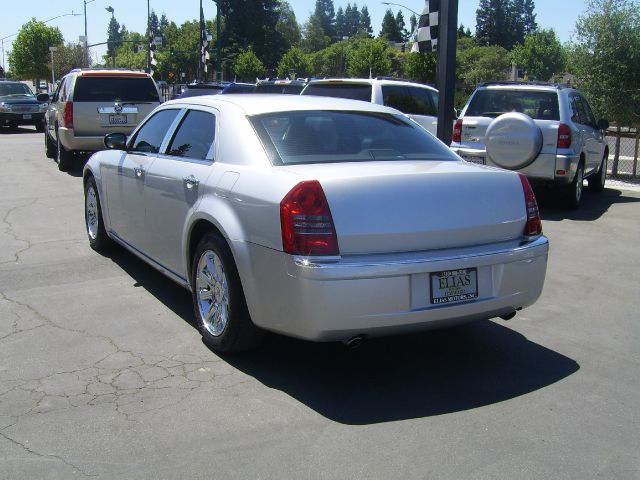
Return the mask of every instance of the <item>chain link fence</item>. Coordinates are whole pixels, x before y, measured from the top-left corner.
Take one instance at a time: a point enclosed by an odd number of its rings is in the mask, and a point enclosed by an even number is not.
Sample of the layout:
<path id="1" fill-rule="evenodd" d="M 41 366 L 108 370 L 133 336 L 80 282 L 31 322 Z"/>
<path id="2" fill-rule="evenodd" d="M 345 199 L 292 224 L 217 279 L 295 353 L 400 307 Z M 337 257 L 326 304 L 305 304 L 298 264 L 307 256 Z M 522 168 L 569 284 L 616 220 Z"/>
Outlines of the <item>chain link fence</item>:
<path id="1" fill-rule="evenodd" d="M 613 127 L 606 131 L 606 136 L 609 146 L 609 155 L 608 172 L 610 177 L 622 180 L 636 180 L 640 179 L 640 172 L 638 164 L 639 150 L 639 143 L 640 134 L 638 128 L 618 127 Z"/>

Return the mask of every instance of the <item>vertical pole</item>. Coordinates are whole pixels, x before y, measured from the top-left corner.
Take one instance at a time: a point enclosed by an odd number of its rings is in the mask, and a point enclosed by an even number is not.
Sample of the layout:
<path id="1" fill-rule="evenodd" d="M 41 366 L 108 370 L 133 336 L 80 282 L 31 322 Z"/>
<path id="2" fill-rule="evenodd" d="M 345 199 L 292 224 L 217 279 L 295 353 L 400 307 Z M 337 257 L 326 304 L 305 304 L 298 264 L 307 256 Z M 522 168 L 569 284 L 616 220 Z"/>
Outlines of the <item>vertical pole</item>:
<path id="1" fill-rule="evenodd" d="M 639 154 L 640 134 L 640 130 L 639 128 L 636 132 L 635 141 L 634 159 L 633 168 L 633 178 L 637 177 L 638 156 Z"/>
<path id="2" fill-rule="evenodd" d="M 87 4 L 86 0 L 83 0 L 84 16 L 84 25 L 85 47 L 85 66 L 89 68 L 89 61 L 88 40 L 87 19 L 86 4 Z"/>
<path id="3" fill-rule="evenodd" d="M 51 64 L 52 82 L 52 86 L 55 90 L 55 82 L 54 63 L 54 57 L 53 50 L 51 50 Z"/>
<path id="4" fill-rule="evenodd" d="M 148 34 L 147 43 L 147 73 L 151 73 L 151 43 L 152 33 L 150 30 L 150 2 L 151 1 L 147 0 L 147 36 Z"/>
<path id="5" fill-rule="evenodd" d="M 202 34 L 203 36 L 202 27 L 202 0 L 199 0 L 199 8 L 200 6 L 199 15 L 199 33 L 200 31 L 199 39 L 200 37 L 199 44 L 198 54 L 197 77 L 198 81 L 202 80 L 201 79 L 202 63 Z"/>
<path id="6" fill-rule="evenodd" d="M 220 81 L 222 81 L 221 64 L 221 44 L 220 46 L 221 38 L 220 32 L 221 26 L 220 11 L 219 4 L 219 0 L 214 0 L 216 3 L 216 77 L 219 73 L 220 77 Z"/>
<path id="7" fill-rule="evenodd" d="M 437 137 L 447 145 L 451 144 L 454 118 L 455 75 L 456 63 L 457 33 L 458 0 L 440 0 L 440 12 L 438 42 L 437 84 L 439 91 L 438 114 Z"/>

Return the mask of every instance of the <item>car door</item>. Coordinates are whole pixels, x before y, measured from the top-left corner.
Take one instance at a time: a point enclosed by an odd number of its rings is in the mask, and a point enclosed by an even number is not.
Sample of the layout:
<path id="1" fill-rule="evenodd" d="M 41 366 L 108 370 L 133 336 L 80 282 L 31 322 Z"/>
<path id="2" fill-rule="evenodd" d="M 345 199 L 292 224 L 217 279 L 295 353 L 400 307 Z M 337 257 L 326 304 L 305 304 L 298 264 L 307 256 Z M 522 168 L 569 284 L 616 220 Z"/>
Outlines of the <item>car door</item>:
<path id="1" fill-rule="evenodd" d="M 207 179 L 213 171 L 217 116 L 215 110 L 192 108 L 184 111 L 178 121 L 178 125 L 168 142 L 162 154 L 158 156 L 147 172 L 145 181 L 146 227 L 147 236 L 144 248 L 154 260 L 175 274 L 185 279 L 187 268 L 182 242 L 188 218 L 201 196 Z"/>
<path id="2" fill-rule="evenodd" d="M 145 187 L 147 171 L 155 159 L 171 127 L 181 109 L 163 109 L 150 116 L 128 142 L 128 150 L 122 152 L 117 162 L 105 166 L 102 173 L 106 186 L 109 222 L 111 230 L 121 239 L 133 247 L 145 253 L 143 247 L 145 236 L 144 224 L 145 220 Z"/>
<path id="3" fill-rule="evenodd" d="M 575 93 L 570 96 L 572 111 L 572 119 L 579 131 L 582 143 L 582 151 L 585 157 L 585 174 L 589 174 L 599 165 L 602 155 L 596 139 L 600 132 L 598 132 L 592 114 L 591 119 L 586 104 L 581 95 Z"/>
<path id="4" fill-rule="evenodd" d="M 597 171 L 604 154 L 606 139 L 605 139 L 602 131 L 597 128 L 597 121 L 585 97 L 581 95 L 579 97 L 583 105 L 583 109 L 586 117 L 585 138 L 588 153 L 590 157 L 590 169 Z"/>

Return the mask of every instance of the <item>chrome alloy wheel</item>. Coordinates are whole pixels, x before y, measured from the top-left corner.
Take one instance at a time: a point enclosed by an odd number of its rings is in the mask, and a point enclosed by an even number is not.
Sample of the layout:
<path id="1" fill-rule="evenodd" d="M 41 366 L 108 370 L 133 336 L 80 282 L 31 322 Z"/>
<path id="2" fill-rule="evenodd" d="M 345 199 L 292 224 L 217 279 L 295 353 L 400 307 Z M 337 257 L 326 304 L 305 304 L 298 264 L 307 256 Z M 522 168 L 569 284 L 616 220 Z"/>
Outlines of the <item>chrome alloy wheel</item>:
<path id="1" fill-rule="evenodd" d="M 198 261 L 196 277 L 196 296 L 200 319 L 205 329 L 212 335 L 216 337 L 220 336 L 224 331 L 228 323 L 230 306 L 228 282 L 227 276 L 221 259 L 213 250 L 205 250 Z"/>
<path id="2" fill-rule="evenodd" d="M 85 201 L 85 215 L 87 232 L 91 240 L 95 240 L 98 236 L 99 224 L 99 218 L 97 194 L 93 185 L 89 185 L 87 189 Z"/>

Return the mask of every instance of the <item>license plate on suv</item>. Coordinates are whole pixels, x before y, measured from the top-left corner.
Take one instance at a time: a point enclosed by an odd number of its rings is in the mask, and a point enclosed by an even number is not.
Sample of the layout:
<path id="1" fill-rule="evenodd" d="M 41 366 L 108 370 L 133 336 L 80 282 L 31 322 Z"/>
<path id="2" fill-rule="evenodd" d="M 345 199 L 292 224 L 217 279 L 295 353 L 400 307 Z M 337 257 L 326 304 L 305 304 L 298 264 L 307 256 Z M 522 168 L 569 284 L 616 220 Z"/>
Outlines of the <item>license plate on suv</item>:
<path id="1" fill-rule="evenodd" d="M 477 299 L 478 295 L 477 268 L 468 268 L 464 269 L 452 270 L 430 273 L 431 287 L 431 304 L 438 305 L 465 301 Z"/>
<path id="2" fill-rule="evenodd" d="M 127 124 L 127 115 L 121 114 L 109 114 L 109 124 L 114 125 L 122 125 Z"/>

